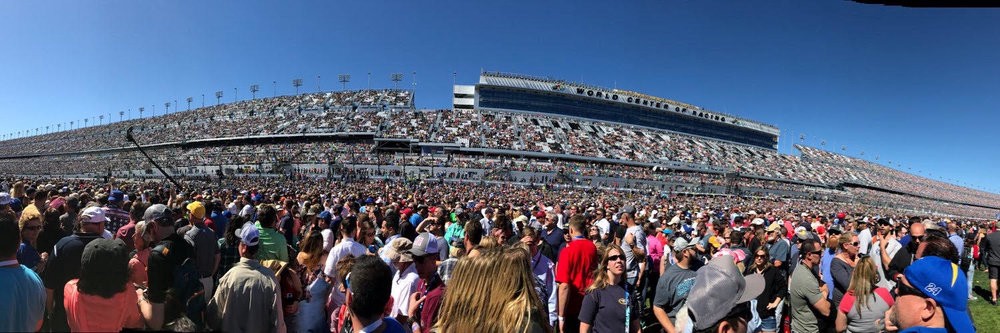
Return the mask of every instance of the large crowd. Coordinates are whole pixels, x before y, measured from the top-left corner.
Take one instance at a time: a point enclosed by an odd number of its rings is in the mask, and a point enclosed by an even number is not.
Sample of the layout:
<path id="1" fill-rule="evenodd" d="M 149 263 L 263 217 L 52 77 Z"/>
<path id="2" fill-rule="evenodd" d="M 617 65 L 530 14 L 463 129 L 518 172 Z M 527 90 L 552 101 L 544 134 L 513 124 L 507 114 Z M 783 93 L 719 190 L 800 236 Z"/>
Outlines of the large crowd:
<path id="1" fill-rule="evenodd" d="M 175 184 L 157 180 L 88 180 L 39 177 L 0 178 L 0 277 L 9 292 L 0 294 L 0 331 L 101 331 L 146 330 L 250 332 L 848 332 L 975 332 L 967 303 L 974 298 L 970 275 L 979 268 L 989 273 L 992 289 L 987 300 L 995 305 L 1000 274 L 1000 239 L 995 220 L 948 218 L 885 206 L 875 202 L 673 194 L 590 187 L 524 186 L 506 182 L 480 183 L 446 182 L 441 179 L 383 179 L 323 180 L 312 178 L 232 177 L 223 182 L 184 176 Z"/>

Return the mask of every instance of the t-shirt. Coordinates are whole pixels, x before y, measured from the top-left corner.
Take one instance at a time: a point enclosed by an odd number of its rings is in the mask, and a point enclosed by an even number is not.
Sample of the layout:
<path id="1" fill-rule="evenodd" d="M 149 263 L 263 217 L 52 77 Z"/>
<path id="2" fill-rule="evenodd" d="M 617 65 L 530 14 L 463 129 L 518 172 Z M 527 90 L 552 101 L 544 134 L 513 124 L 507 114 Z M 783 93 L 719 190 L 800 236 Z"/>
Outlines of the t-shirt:
<path id="1" fill-rule="evenodd" d="M 40 263 L 41 259 L 40 255 L 32 245 L 26 241 L 22 241 L 18 248 L 16 256 L 19 263 L 23 265 L 33 269 Z"/>
<path id="2" fill-rule="evenodd" d="M 257 256 L 257 260 L 261 261 L 266 260 L 273 259 L 286 262 L 289 262 L 287 244 L 283 235 L 273 228 L 265 228 L 258 222 L 255 224 L 260 233 L 259 240 L 259 248 Z"/>
<path id="3" fill-rule="evenodd" d="M 872 236 L 870 228 L 867 228 L 858 233 L 858 238 L 859 244 L 858 246 L 859 250 L 858 254 L 868 254 L 870 250 L 870 247 L 872 243 Z"/>
<path id="4" fill-rule="evenodd" d="M 561 252 L 556 267 L 556 272 L 555 281 L 558 283 L 565 283 L 569 285 L 569 295 L 566 301 L 563 316 L 569 317 L 578 315 L 581 303 L 586 289 L 593 281 L 592 272 L 597 266 L 598 256 L 596 247 L 590 240 L 584 239 L 575 239 Z"/>
<path id="5" fill-rule="evenodd" d="M 35 331 L 39 322 L 44 318 L 46 294 L 40 277 L 34 271 L 23 265 L 0 267 L 0 285 L 5 291 L 0 293 L 0 332 L 22 332 Z"/>
<path id="6" fill-rule="evenodd" d="M 56 245 L 50 258 L 43 276 L 42 276 L 45 287 L 53 290 L 53 304 L 62 304 L 64 287 L 67 282 L 78 277 L 80 273 L 82 251 L 90 241 L 102 236 L 97 234 L 79 233 L 62 238 Z M 59 306 L 55 306 L 50 320 L 53 330 L 67 330 L 65 318 L 65 310 Z"/>
<path id="7" fill-rule="evenodd" d="M 791 327 L 794 332 L 817 332 L 819 323 L 818 316 L 813 307 L 822 297 L 817 278 L 806 265 L 798 265 L 791 276 L 789 302 L 791 309 Z"/>
<path id="8" fill-rule="evenodd" d="M 137 304 L 138 298 L 135 289 L 130 283 L 126 283 L 125 289 L 109 298 L 104 298 L 100 296 L 87 294 L 79 291 L 77 285 L 80 280 L 74 279 L 66 284 L 64 291 L 65 296 L 63 301 L 69 326 L 73 332 L 117 332 L 125 328 L 142 328 L 144 323 Z"/>
<path id="9" fill-rule="evenodd" d="M 421 306 L 420 319 L 421 328 L 431 328 L 437 321 L 440 306 L 443 302 L 443 298 L 446 291 L 446 287 L 440 277 L 434 276 L 431 280 L 420 284 L 418 289 L 426 298 Z"/>
<path id="10" fill-rule="evenodd" d="M 389 317 L 406 316 L 409 306 L 410 297 L 412 293 L 416 292 L 419 285 L 420 280 L 416 270 L 416 266 L 412 264 L 402 271 L 399 271 L 394 275 L 391 290 L 391 295 L 394 301 Z"/>
<path id="11" fill-rule="evenodd" d="M 148 260 L 151 250 L 147 248 L 136 252 L 130 260 L 128 265 L 130 274 L 129 282 L 141 285 L 147 285 L 147 273 L 146 269 L 148 265 Z"/>
<path id="12" fill-rule="evenodd" d="M 638 276 L 639 270 L 639 262 L 631 249 L 636 248 L 641 249 L 644 253 L 646 250 L 646 237 L 642 228 L 638 226 L 631 226 L 626 229 L 626 235 L 630 234 L 633 235 L 635 247 L 628 244 L 623 240 L 620 247 L 625 255 L 626 259 L 626 274 L 629 279 L 634 279 Z"/>
<path id="13" fill-rule="evenodd" d="M 782 268 L 788 273 L 789 258 L 790 248 L 788 241 L 784 239 L 778 239 L 772 244 L 768 250 L 769 256 L 772 261 L 782 261 Z"/>
<path id="14" fill-rule="evenodd" d="M 668 316 L 672 319 L 676 318 L 677 313 L 686 299 L 695 281 L 696 272 L 690 269 L 682 268 L 675 264 L 668 267 L 659 279 L 653 304 L 667 312 Z"/>
<path id="15" fill-rule="evenodd" d="M 295 224 L 294 219 L 291 214 L 287 214 L 279 220 L 279 225 L 280 233 L 282 233 L 284 237 L 287 244 L 294 244 L 293 238 L 294 234 L 294 228 Z"/>
<path id="16" fill-rule="evenodd" d="M 117 233 L 118 229 L 126 225 L 130 222 L 130 217 L 127 211 L 123 210 L 119 208 L 110 206 L 106 206 L 101 209 L 105 212 L 105 215 L 110 221 L 105 224 L 105 229 L 113 235 Z"/>
<path id="17" fill-rule="evenodd" d="M 131 221 L 129 223 L 119 228 L 115 234 L 114 239 L 121 239 L 125 244 L 130 252 L 135 249 L 134 247 L 134 243 L 135 223 Z"/>
<path id="18" fill-rule="evenodd" d="M 553 257 L 548 258 L 554 262 L 557 262 L 560 252 L 566 243 L 565 239 L 565 235 L 562 229 L 556 228 L 549 230 L 543 228 L 540 233 L 544 241 L 549 244 L 553 251 Z"/>
<path id="19" fill-rule="evenodd" d="M 598 333 L 605 332 L 626 332 L 626 304 L 628 304 L 630 322 L 638 319 L 639 309 L 634 296 L 635 291 L 632 285 L 622 282 L 621 284 L 609 286 L 604 288 L 587 292 L 583 299 L 578 318 L 581 323 L 586 323 L 592 326 L 592 332 Z M 626 290 L 628 290 L 628 296 L 626 299 Z"/>
<path id="20" fill-rule="evenodd" d="M 894 304 L 893 300 L 887 289 L 877 287 L 868 297 L 867 303 L 861 307 L 861 312 L 855 304 L 857 300 L 851 291 L 844 295 L 838 307 L 839 311 L 847 315 L 848 331 L 853 332 L 880 332 L 885 326 L 880 322 L 884 317 L 885 312 Z"/>
<path id="21" fill-rule="evenodd" d="M 841 300 L 846 292 L 849 285 L 854 268 L 849 264 L 838 258 L 833 258 L 831 265 L 831 273 L 834 283 L 830 291 L 833 295 L 833 305 L 835 306 L 840 303 Z"/>
<path id="22" fill-rule="evenodd" d="M 203 224 L 196 224 L 184 234 L 184 239 L 194 248 L 194 256 L 197 268 L 202 278 L 212 276 L 215 265 L 215 255 L 220 252 L 217 244 L 217 240 L 213 231 Z"/>

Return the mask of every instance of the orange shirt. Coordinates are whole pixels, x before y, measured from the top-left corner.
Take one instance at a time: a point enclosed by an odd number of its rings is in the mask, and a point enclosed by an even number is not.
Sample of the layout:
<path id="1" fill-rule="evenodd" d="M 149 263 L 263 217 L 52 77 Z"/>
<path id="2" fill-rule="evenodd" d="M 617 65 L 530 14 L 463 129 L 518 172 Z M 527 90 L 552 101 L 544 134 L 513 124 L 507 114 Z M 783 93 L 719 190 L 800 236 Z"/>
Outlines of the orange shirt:
<path id="1" fill-rule="evenodd" d="M 77 285 L 80 279 L 73 279 L 64 286 L 64 305 L 69 326 L 73 332 L 117 332 L 125 328 L 143 328 L 144 324 L 138 305 L 138 298 L 135 288 L 127 282 L 125 290 L 108 299 L 95 295 L 86 294 L 78 291 Z"/>

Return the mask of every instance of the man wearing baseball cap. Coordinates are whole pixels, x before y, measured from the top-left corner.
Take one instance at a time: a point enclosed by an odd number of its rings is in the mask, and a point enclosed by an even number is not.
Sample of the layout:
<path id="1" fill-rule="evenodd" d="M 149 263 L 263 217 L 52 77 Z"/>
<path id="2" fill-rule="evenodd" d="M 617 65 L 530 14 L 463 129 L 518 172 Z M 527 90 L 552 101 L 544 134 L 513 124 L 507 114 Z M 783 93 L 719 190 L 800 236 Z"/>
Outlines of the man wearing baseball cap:
<path id="1" fill-rule="evenodd" d="M 144 308 L 143 314 L 147 324 L 152 330 L 159 330 L 163 328 L 166 313 L 165 306 L 167 290 L 174 285 L 174 273 L 187 259 L 192 257 L 194 250 L 184 238 L 175 232 L 175 225 L 170 210 L 164 204 L 154 204 L 144 211 L 143 219 L 149 226 L 153 228 L 156 242 L 151 251 L 148 260 L 147 269 L 148 287 L 145 291 L 141 302 L 148 302 L 149 306 Z"/>
<path id="2" fill-rule="evenodd" d="M 658 282 L 653 304 L 653 312 L 658 321 L 666 332 L 675 332 L 679 331 L 673 324 L 683 303 L 687 298 L 692 286 L 695 282 L 696 272 L 692 265 L 695 261 L 696 252 L 694 243 L 689 243 L 685 238 L 678 238 L 674 241 L 673 254 L 677 262 L 666 269 Z"/>
<path id="3" fill-rule="evenodd" d="M 760 295 L 764 288 L 764 278 L 758 274 L 743 276 L 734 263 L 734 257 L 727 255 L 714 257 L 709 263 L 698 270 L 696 278 L 687 300 L 688 315 L 696 332 L 746 332 L 748 322 L 752 316 L 749 301 Z"/>
<path id="4" fill-rule="evenodd" d="M 239 239 L 238 249 L 241 259 L 221 278 L 217 291 L 209 302 L 206 313 L 209 325 L 213 329 L 228 332 L 263 331 L 285 331 L 279 284 L 273 271 L 263 266 L 255 258 L 260 248 L 260 232 L 253 223 L 247 223 L 235 232 Z"/>
<path id="5" fill-rule="evenodd" d="M 121 208 L 124 202 L 125 196 L 124 192 L 117 190 L 112 190 L 108 198 L 107 203 L 103 209 L 106 217 L 107 216 L 109 220 L 105 228 L 112 234 L 117 234 L 118 229 L 129 223 L 129 213 Z"/>
<path id="6" fill-rule="evenodd" d="M 54 331 L 69 331 L 70 329 L 67 323 L 65 309 L 62 305 L 64 287 L 67 282 L 79 277 L 83 252 L 87 244 L 96 239 L 101 238 L 105 228 L 105 224 L 109 221 L 100 207 L 87 207 L 78 217 L 79 232 L 61 239 L 55 246 L 44 274 L 43 281 L 47 290 L 46 308 L 49 315 L 49 326 Z"/>
<path id="7" fill-rule="evenodd" d="M 411 248 L 408 252 L 412 257 L 417 273 L 421 280 L 417 287 L 417 291 L 410 298 L 407 318 L 414 332 L 429 332 L 436 321 L 439 308 L 442 303 L 445 291 L 445 286 L 437 272 L 437 267 L 436 263 L 441 250 L 440 243 L 435 235 L 427 232 L 422 232 L 414 240 Z"/>
<path id="8" fill-rule="evenodd" d="M 915 260 L 905 271 L 897 286 L 898 297 L 889 312 L 887 322 L 893 322 L 901 329 L 900 333 L 915 332 L 975 332 L 976 330 L 968 313 L 968 289 L 965 275 L 957 265 L 942 257 L 930 256 Z"/>

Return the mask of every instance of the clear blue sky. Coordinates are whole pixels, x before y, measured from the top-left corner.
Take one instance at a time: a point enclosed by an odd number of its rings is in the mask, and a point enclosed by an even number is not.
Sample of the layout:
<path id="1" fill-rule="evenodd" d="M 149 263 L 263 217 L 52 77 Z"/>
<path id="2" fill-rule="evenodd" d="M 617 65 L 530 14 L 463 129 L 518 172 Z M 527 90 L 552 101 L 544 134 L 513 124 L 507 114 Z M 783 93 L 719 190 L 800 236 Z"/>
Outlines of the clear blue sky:
<path id="1" fill-rule="evenodd" d="M 214 91 L 224 90 L 224 101 L 249 97 L 248 85 L 261 84 L 260 96 L 272 95 L 272 81 L 278 81 L 278 94 L 292 93 L 291 79 L 304 78 L 304 90 L 315 91 L 319 74 L 323 90 L 338 89 L 337 73 L 353 74 L 348 88 L 364 88 L 370 71 L 373 87 L 391 87 L 389 73 L 404 72 L 408 88 L 416 71 L 416 101 L 419 108 L 449 107 L 453 71 L 459 83 L 474 84 L 481 69 L 546 76 L 644 92 L 774 124 L 782 128 L 781 152 L 792 152 L 790 144 L 805 133 L 806 143 L 838 151 L 845 145 L 849 155 L 902 164 L 902 170 L 1000 193 L 998 134 L 1000 78 L 1000 11 L 887 8 L 844 1 L 713 2 L 691 1 L 628 1 L 620 3 L 581 1 L 447 1 L 440 1 L 142 1 L 0 1 L 0 113 L 2 134 L 111 113 L 117 121 L 119 111 L 141 107 L 162 113 L 164 102 L 178 100 L 184 110 L 187 96 L 212 104 Z"/>

